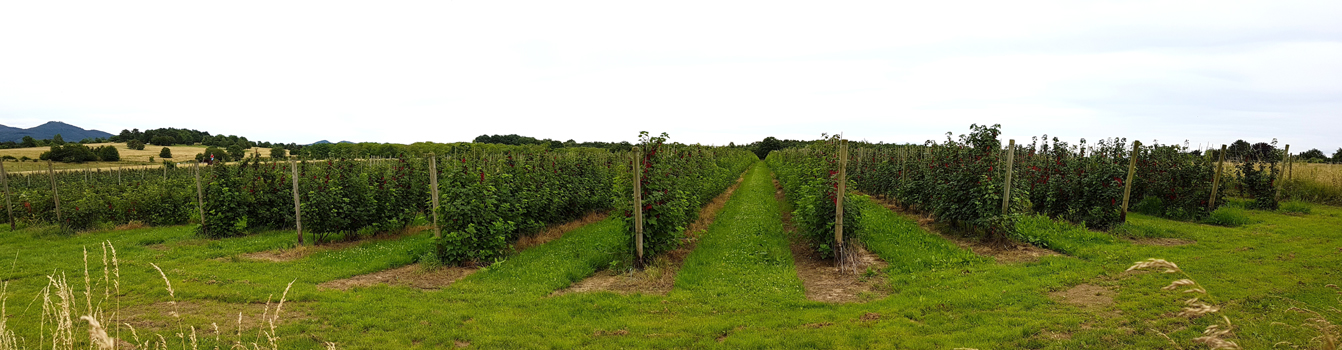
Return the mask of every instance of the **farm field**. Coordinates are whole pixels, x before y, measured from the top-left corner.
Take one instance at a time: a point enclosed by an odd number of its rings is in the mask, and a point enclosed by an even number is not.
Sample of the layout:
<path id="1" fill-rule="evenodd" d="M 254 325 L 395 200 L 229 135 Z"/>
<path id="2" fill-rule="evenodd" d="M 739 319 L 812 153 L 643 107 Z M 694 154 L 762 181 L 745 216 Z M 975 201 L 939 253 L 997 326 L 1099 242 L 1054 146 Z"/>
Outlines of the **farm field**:
<path id="1" fill-rule="evenodd" d="M 157 168 L 162 166 L 162 161 L 167 160 L 179 163 L 192 162 L 196 154 L 204 152 L 207 147 L 199 145 L 182 145 L 168 146 L 174 157 L 166 159 L 158 157 L 163 146 L 146 145 L 144 150 L 132 150 L 124 143 L 91 143 L 85 145 L 92 148 L 110 145 L 116 147 L 121 157 L 121 161 L 111 162 L 98 161 L 79 163 L 52 162 L 53 170 L 94 169 L 112 169 L 120 167 L 129 168 Z M 0 156 L 12 156 L 16 158 L 28 157 L 30 159 L 38 159 L 41 154 L 50 150 L 50 147 L 30 147 L 27 148 L 0 149 Z M 47 170 L 47 161 L 27 162 L 21 162 L 5 161 L 6 172 L 17 173 Z M 269 149 L 255 148 L 246 149 L 248 154 L 258 153 L 262 158 L 269 158 Z M 150 162 L 151 156 L 155 161 Z"/>
<path id="2" fill-rule="evenodd" d="M 1104 233 L 1034 215 L 1017 222 L 1020 234 L 1055 253 L 1026 259 L 985 254 L 946 227 L 889 209 L 870 197 L 858 196 L 855 207 L 864 220 L 857 238 L 890 266 L 861 275 L 877 281 L 883 292 L 860 295 L 856 303 L 811 302 L 796 269 L 784 218 L 787 204 L 776 199 L 773 170 L 762 161 L 755 162 L 677 273 L 673 289 L 665 294 L 595 292 L 555 293 L 619 262 L 627 237 L 625 220 L 618 215 L 577 228 L 554 240 L 513 254 L 487 267 L 465 271 L 420 263 L 433 234 L 421 228 L 357 242 L 295 249 L 292 229 L 218 239 L 200 238 L 191 226 L 153 227 L 59 235 L 39 226 L 13 231 L 0 227 L 0 268 L 0 280 L 7 281 L 4 326 L 30 347 L 42 346 L 42 292 L 50 275 L 67 277 L 75 298 L 103 298 L 103 242 L 116 248 L 120 293 L 109 301 L 141 339 L 156 333 L 179 345 L 194 331 L 202 348 L 265 345 L 273 305 L 284 295 L 286 300 L 273 328 L 280 348 L 539 348 L 1046 348 L 1206 349 L 1197 339 L 1209 325 L 1230 326 L 1228 339 L 1247 349 L 1291 345 L 1312 349 L 1337 339 L 1338 329 L 1309 327 L 1342 322 L 1342 208 L 1315 204 L 1306 215 L 1273 211 L 1245 211 L 1252 223 L 1232 229 L 1129 213 L 1126 222 Z M 335 286 L 349 278 L 401 268 L 399 279 L 437 282 Z M 1199 316 L 1181 315 L 1191 287 L 1205 288 L 1199 300 L 1220 310 Z M 1181 273 L 1162 273 L 1162 269 L 1126 270 L 1149 257 L 1176 263 Z M 1163 291 L 1181 278 L 1196 284 Z M 119 339 L 131 339 L 129 328 L 117 327 Z"/>

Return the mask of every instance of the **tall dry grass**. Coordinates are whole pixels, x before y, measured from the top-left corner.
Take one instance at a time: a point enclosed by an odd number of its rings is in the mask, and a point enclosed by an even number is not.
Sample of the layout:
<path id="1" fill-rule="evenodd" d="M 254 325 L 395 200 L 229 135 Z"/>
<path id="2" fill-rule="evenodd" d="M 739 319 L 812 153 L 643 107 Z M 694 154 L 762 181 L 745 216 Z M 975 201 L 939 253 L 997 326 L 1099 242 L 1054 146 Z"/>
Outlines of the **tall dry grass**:
<path id="1" fill-rule="evenodd" d="M 97 280 L 90 269 L 88 251 L 84 249 L 83 297 L 63 272 L 47 275 L 48 284 L 39 293 L 36 299 L 41 299 L 42 310 L 37 342 L 33 348 L 50 348 L 54 350 L 72 350 L 76 348 L 111 350 L 124 348 L 147 349 L 189 348 L 194 350 L 202 348 L 223 349 L 278 349 L 279 336 L 276 327 L 289 291 L 294 282 L 288 283 L 278 302 L 273 304 L 273 294 L 268 300 L 261 319 L 264 328 L 258 327 L 255 338 L 247 339 L 243 338 L 242 313 L 238 314 L 238 330 L 234 339 L 224 340 L 217 322 L 210 324 L 213 331 L 213 344 L 204 344 L 209 338 L 202 339 L 194 325 L 183 325 L 175 298 L 175 292 L 166 273 L 156 264 L 149 264 L 160 274 L 170 298 L 168 303 L 173 309 L 167 313 L 176 321 L 176 331 L 166 336 L 158 332 L 141 335 L 131 324 L 122 322 L 120 315 L 120 270 L 115 248 L 110 242 L 103 242 L 102 275 Z M 0 350 L 23 349 L 30 347 L 26 340 L 15 337 L 13 330 L 8 328 L 6 303 L 8 282 L 0 286 Z M 335 349 L 335 343 L 326 343 L 328 349 Z M 99 297 L 96 289 L 103 289 Z"/>
<path id="2" fill-rule="evenodd" d="M 1125 271 L 1153 269 L 1165 273 L 1177 273 L 1182 274 L 1184 278 L 1176 280 L 1161 289 L 1169 291 L 1185 288 L 1181 294 L 1190 294 L 1203 296 L 1194 296 L 1184 301 L 1182 310 L 1175 317 L 1195 318 L 1219 312 L 1220 307 L 1204 302 L 1202 298 L 1210 295 L 1205 288 L 1175 264 L 1163 259 L 1150 258 L 1144 261 L 1137 262 Z M 1204 331 L 1202 336 L 1193 339 L 1193 341 L 1202 343 L 1211 349 L 1242 349 L 1238 344 L 1228 339 L 1235 336 L 1232 332 L 1233 326 L 1228 317 L 1221 316 L 1225 323 L 1224 326 L 1217 324 L 1210 325 Z M 1182 348 L 1173 339 L 1161 332 L 1155 331 L 1167 339 L 1177 348 Z"/>
<path id="3" fill-rule="evenodd" d="M 1300 163 L 1293 163 L 1287 173 L 1287 180 L 1283 183 L 1282 196 L 1286 198 L 1308 202 L 1325 204 L 1342 205 L 1342 164 Z"/>

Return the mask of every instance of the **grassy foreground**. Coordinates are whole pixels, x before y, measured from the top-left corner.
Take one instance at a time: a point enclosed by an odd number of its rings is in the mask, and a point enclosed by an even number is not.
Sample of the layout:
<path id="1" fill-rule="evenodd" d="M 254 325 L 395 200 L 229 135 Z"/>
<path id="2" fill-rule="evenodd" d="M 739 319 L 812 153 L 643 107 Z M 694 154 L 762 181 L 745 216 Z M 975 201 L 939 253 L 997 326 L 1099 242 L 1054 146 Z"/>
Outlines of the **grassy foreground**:
<path id="1" fill-rule="evenodd" d="M 522 252 L 439 291 L 381 285 L 344 291 L 317 288 L 319 283 L 411 264 L 430 243 L 426 232 L 390 240 L 369 241 L 346 249 L 320 251 L 290 262 L 269 262 L 237 258 L 241 254 L 289 247 L 293 232 L 280 231 L 221 240 L 195 238 L 185 226 L 82 234 L 71 237 L 39 235 L 35 229 L 12 232 L 0 227 L 0 279 L 8 282 L 7 325 L 32 348 L 39 348 L 41 300 L 33 300 L 47 284 L 47 275 L 64 273 L 83 300 L 84 248 L 88 248 L 95 300 L 102 294 L 101 242 L 109 241 L 117 248 L 121 275 L 120 307 L 143 336 L 156 331 L 171 339 L 179 329 L 164 301 L 172 300 L 152 262 L 161 267 L 172 282 L 183 323 L 202 333 L 202 348 L 213 347 L 212 322 L 222 328 L 222 349 L 232 343 L 238 311 L 249 320 L 258 319 L 268 298 L 276 299 L 290 281 L 295 281 L 278 327 L 281 348 L 323 348 L 329 341 L 341 348 L 776 348 L 1053 348 L 1206 349 L 1196 340 L 1207 326 L 1232 321 L 1234 333 L 1226 338 L 1247 349 L 1270 348 L 1281 342 L 1317 349 L 1319 332 L 1302 324 L 1317 313 L 1334 324 L 1342 323 L 1342 301 L 1335 284 L 1342 284 L 1342 208 L 1317 206 L 1307 216 L 1250 211 L 1251 225 L 1229 228 L 1179 222 L 1135 214 L 1112 235 L 1037 218 L 1024 219 L 1020 229 L 1030 240 L 1065 254 L 1027 263 L 999 264 L 922 229 L 915 222 L 868 201 L 860 207 L 868 221 L 860 235 L 871 251 L 891 264 L 879 277 L 889 279 L 890 296 L 865 303 L 829 304 L 806 300 L 784 236 L 768 168 L 761 161 L 748 171 L 742 184 L 686 260 L 669 295 L 622 295 L 605 292 L 550 295 L 614 262 L 626 243 L 620 220 L 604 220 Z M 1192 278 L 1209 293 L 1198 296 L 1221 311 L 1198 317 L 1178 316 L 1190 294 L 1160 289 L 1181 278 Z M 1133 262 L 1159 257 L 1178 264 L 1187 275 L 1125 271 Z M 1085 284 L 1099 298 L 1078 304 L 1060 296 Z M 1189 244 L 1170 246 L 1138 244 L 1127 237 L 1154 238 Z M 256 340 L 256 321 L 244 321 L 243 343 Z M 76 339 L 87 333 L 78 327 Z"/>

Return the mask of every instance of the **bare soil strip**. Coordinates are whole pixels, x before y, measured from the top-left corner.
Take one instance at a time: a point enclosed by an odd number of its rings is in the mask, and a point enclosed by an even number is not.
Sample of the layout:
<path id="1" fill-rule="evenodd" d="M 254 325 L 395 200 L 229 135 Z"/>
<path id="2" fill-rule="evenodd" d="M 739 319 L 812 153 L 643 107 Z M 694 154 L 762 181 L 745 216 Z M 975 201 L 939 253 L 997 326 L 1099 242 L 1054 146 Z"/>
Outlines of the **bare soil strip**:
<path id="1" fill-rule="evenodd" d="M 607 291 L 623 294 L 639 293 L 665 295 L 673 288 L 676 274 L 683 264 L 684 259 L 695 249 L 699 237 L 713 222 L 728 200 L 745 178 L 743 173 L 733 185 L 713 199 L 700 210 L 697 220 L 687 228 L 684 241 L 677 249 L 665 253 L 642 271 L 635 271 L 628 273 L 622 273 L 604 270 L 573 284 L 567 288 L 555 291 L 550 296 L 584 292 Z"/>
<path id="2" fill-rule="evenodd" d="M 788 236 L 796 270 L 803 283 L 808 300 L 834 303 L 855 302 L 882 298 L 888 294 L 883 271 L 889 265 L 875 255 L 866 250 L 860 242 L 854 245 L 859 271 L 873 271 L 873 275 L 854 274 L 841 272 L 833 260 L 820 259 L 818 252 L 811 248 L 796 232 L 791 213 L 786 205 L 780 205 L 784 228 Z M 774 178 L 775 196 L 780 204 L 786 204 L 785 196 L 778 181 Z"/>
<path id="3" fill-rule="evenodd" d="M 330 281 L 319 284 L 317 288 L 326 289 L 348 290 L 357 287 L 364 287 L 382 284 L 411 287 L 426 290 L 440 289 L 449 286 L 462 278 L 478 271 L 478 268 L 456 267 L 442 267 L 431 269 L 422 268 L 418 263 L 406 266 L 348 278 Z"/>
<path id="4" fill-rule="evenodd" d="M 325 282 L 318 285 L 319 288 L 328 289 L 347 290 L 357 287 L 364 287 L 381 284 L 404 286 L 427 290 L 431 290 L 444 288 L 461 279 L 478 271 L 479 267 L 473 266 L 467 267 L 455 266 L 427 269 L 418 264 L 413 264 L 392 269 Z M 576 220 L 564 223 L 549 225 L 540 233 L 519 239 L 514 245 L 515 250 L 519 252 L 559 238 L 565 234 L 579 228 L 605 219 L 610 212 L 592 212 Z"/>

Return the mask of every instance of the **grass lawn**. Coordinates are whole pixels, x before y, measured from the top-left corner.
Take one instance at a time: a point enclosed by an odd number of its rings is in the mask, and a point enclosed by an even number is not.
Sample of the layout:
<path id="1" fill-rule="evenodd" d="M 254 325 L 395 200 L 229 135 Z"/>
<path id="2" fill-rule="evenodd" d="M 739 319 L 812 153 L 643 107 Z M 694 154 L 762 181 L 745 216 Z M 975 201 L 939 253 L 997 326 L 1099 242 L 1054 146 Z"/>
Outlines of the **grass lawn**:
<path id="1" fill-rule="evenodd" d="M 88 248 L 93 301 L 102 299 L 102 242 L 109 241 L 118 249 L 122 322 L 134 324 L 141 338 L 158 332 L 178 347 L 178 320 L 167 315 L 176 300 L 185 334 L 194 325 L 203 349 L 215 346 L 214 322 L 220 328 L 221 349 L 236 341 L 238 312 L 243 312 L 242 343 L 254 343 L 266 300 L 277 301 L 288 283 L 295 280 L 277 325 L 280 348 L 323 348 L 328 341 L 344 348 L 891 348 L 934 349 L 1074 348 L 1194 349 L 1207 347 L 1195 341 L 1209 325 L 1233 324 L 1233 334 L 1224 337 L 1247 349 L 1271 348 L 1282 341 L 1310 349 L 1318 332 L 1302 325 L 1317 312 L 1333 324 L 1342 323 L 1342 209 L 1316 205 L 1307 216 L 1249 210 L 1253 223 L 1233 229 L 1130 214 L 1127 224 L 1109 234 L 1039 218 L 1024 218 L 1019 228 L 1031 241 L 1064 254 L 1022 263 L 1003 264 L 968 251 L 869 200 L 858 206 L 867 221 L 859 235 L 872 252 L 891 264 L 868 277 L 888 280 L 890 296 L 861 303 L 832 304 L 807 300 L 795 270 L 767 166 L 756 163 L 676 275 L 675 287 L 668 295 L 599 293 L 551 294 L 610 265 L 628 247 L 621 220 L 610 219 L 585 226 L 548 243 L 527 249 L 438 291 L 387 285 L 341 290 L 318 288 L 319 283 L 411 264 L 430 246 L 428 231 L 395 239 L 373 240 L 343 249 L 320 250 L 294 261 L 276 262 L 241 259 L 242 254 L 291 247 L 293 231 L 278 231 L 221 240 L 197 239 L 186 226 L 50 236 L 37 227 L 13 232 L 0 227 L 0 278 L 7 282 L 7 327 L 31 347 L 39 347 L 42 290 L 49 275 L 64 273 L 75 292 L 77 314 L 85 311 L 83 248 Z M 1125 272 L 1134 262 L 1159 257 L 1178 264 L 1185 274 L 1156 271 Z M 1179 317 L 1184 301 L 1195 296 L 1220 310 L 1201 317 Z M 1208 291 L 1205 295 L 1161 288 L 1187 277 Z M 152 263 L 157 264 L 171 281 L 176 297 L 170 297 Z M 85 342 L 86 327 L 79 326 L 73 338 Z"/>

